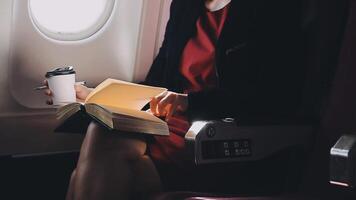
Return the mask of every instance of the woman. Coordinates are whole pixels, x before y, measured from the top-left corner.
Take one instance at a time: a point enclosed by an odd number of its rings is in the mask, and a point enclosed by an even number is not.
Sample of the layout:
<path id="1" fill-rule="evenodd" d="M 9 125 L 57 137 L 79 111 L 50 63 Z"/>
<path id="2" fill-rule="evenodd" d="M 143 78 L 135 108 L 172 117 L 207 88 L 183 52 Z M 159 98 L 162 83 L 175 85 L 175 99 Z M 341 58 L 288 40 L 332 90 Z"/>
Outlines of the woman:
<path id="1" fill-rule="evenodd" d="M 198 119 L 218 119 L 228 117 L 238 118 L 241 123 L 279 122 L 283 119 L 294 120 L 301 100 L 301 92 L 305 71 L 304 67 L 301 63 L 301 32 L 299 26 L 300 5 L 297 0 L 293 1 L 275 0 L 268 1 L 262 0 L 172 0 L 170 19 L 167 25 L 164 42 L 156 58 L 144 83 L 150 85 L 166 87 L 171 91 L 153 98 L 150 104 L 150 111 L 155 115 L 165 118 L 169 125 L 171 133 L 170 137 L 156 137 L 148 139 L 140 135 L 126 134 L 113 134 L 94 122 L 89 125 L 82 147 L 77 167 L 72 176 L 67 197 L 69 199 L 121 199 L 140 198 L 147 199 L 144 195 L 152 194 L 161 190 L 162 180 L 164 185 L 168 175 L 164 172 L 167 166 L 171 166 L 178 175 L 180 170 L 194 171 L 195 167 L 187 158 L 184 152 L 184 136 L 191 122 Z M 83 100 L 89 93 L 91 89 L 81 86 L 76 86 L 77 97 Z M 184 177 L 186 183 L 194 182 L 193 178 Z M 47 90 L 46 95 L 52 95 Z"/>

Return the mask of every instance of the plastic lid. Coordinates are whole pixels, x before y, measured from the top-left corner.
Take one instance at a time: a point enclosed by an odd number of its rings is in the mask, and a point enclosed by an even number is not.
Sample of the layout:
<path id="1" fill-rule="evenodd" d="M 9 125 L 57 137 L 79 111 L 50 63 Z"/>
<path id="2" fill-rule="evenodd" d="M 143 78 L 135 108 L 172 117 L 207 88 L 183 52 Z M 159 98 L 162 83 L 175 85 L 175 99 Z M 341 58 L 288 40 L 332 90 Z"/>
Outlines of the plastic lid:
<path id="1" fill-rule="evenodd" d="M 74 67 L 72 66 L 67 66 L 69 67 L 57 68 L 56 68 L 52 70 L 47 72 L 45 76 L 46 78 L 50 78 L 50 77 L 62 75 L 75 74 L 76 72 L 74 71 Z"/>

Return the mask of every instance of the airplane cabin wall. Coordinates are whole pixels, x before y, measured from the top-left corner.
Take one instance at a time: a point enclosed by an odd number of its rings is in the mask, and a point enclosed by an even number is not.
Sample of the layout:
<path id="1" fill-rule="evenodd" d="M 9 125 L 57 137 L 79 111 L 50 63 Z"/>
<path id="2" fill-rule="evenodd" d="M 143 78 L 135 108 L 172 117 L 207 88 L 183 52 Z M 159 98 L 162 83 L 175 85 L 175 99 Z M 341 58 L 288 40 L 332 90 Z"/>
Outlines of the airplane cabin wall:
<path id="1" fill-rule="evenodd" d="M 82 135 L 77 135 L 58 133 L 53 133 L 53 130 L 58 123 L 55 119 L 55 110 L 45 104 L 46 97 L 41 93 L 32 89 L 42 83 L 46 71 L 54 67 L 66 65 L 74 65 L 77 72 L 77 81 L 86 80 L 93 87 L 108 77 L 137 82 L 143 80 L 162 42 L 166 23 L 169 16 L 169 7 L 171 0 L 157 0 L 153 1 L 141 0 L 117 0 L 110 18 L 102 28 L 91 37 L 77 41 L 60 41 L 50 38 L 41 32 L 34 24 L 31 18 L 28 4 L 29 0 L 1 0 L 0 5 L 0 119 L 0 155 L 28 154 L 37 153 L 79 150 L 82 139 Z"/>
<path id="2" fill-rule="evenodd" d="M 11 96 L 9 89 L 8 75 L 9 71 L 9 51 L 10 53 L 11 27 L 12 8 L 13 0 L 4 0 L 0 2 L 0 27 L 1 25 L 0 32 L 0 98 L 0 116 L 7 116 L 23 110 L 25 110 L 15 102 Z"/>
<path id="3" fill-rule="evenodd" d="M 94 86 L 101 82 L 108 77 L 129 81 L 136 81 L 143 80 L 155 55 L 155 48 L 158 37 L 156 37 L 158 30 L 162 5 L 165 1 L 125 0 L 117 0 L 111 16 L 104 26 L 96 33 L 88 38 L 76 41 L 60 41 L 50 38 L 41 32 L 34 24 L 29 10 L 28 1 L 18 0 L 14 0 L 14 25 L 12 33 L 14 38 L 12 46 L 12 64 L 10 72 L 11 91 L 17 102 L 26 107 L 31 108 L 44 108 L 45 97 L 41 94 L 32 90 L 44 77 L 44 73 L 48 70 L 57 66 L 70 65 L 74 65 L 77 72 L 77 79 L 87 81 L 90 86 Z"/>

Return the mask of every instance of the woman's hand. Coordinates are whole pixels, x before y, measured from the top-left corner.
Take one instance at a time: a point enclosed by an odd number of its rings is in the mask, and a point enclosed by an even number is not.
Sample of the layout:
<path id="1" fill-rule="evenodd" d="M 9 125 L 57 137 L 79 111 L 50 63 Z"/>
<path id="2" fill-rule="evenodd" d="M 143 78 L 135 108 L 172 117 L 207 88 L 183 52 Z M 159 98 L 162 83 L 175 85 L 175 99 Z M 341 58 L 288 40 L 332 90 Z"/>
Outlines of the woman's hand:
<path id="1" fill-rule="evenodd" d="M 75 87 L 77 101 L 81 102 L 85 102 L 84 101 L 89 94 L 93 89 L 94 88 L 89 88 L 85 86 L 81 85 L 77 85 L 73 86 Z M 50 97 L 49 98 L 46 102 L 48 105 L 52 105 L 53 103 L 51 96 L 52 98 L 52 91 L 50 89 L 46 89 L 44 92 L 46 96 Z M 48 87 L 48 83 L 47 80 L 44 80 L 44 84 Z"/>
<path id="2" fill-rule="evenodd" d="M 187 94 L 183 94 L 167 91 L 153 98 L 150 103 L 150 111 L 155 115 L 159 117 L 165 117 L 166 121 L 168 121 L 173 114 L 177 111 L 181 112 L 185 112 L 187 110 L 188 106 L 188 96 Z"/>

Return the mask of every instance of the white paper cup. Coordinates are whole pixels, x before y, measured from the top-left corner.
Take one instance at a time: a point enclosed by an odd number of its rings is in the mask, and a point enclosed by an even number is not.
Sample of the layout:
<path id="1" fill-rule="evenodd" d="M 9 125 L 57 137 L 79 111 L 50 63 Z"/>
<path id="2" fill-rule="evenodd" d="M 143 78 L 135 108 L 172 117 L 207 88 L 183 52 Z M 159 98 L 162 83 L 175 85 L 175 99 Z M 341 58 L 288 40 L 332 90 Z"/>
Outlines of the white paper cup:
<path id="1" fill-rule="evenodd" d="M 53 105 L 61 106 L 69 103 L 76 102 L 76 94 L 74 86 L 75 84 L 75 72 L 74 74 L 58 75 L 52 76 L 47 78 L 49 89 L 51 90 L 52 94 Z"/>

